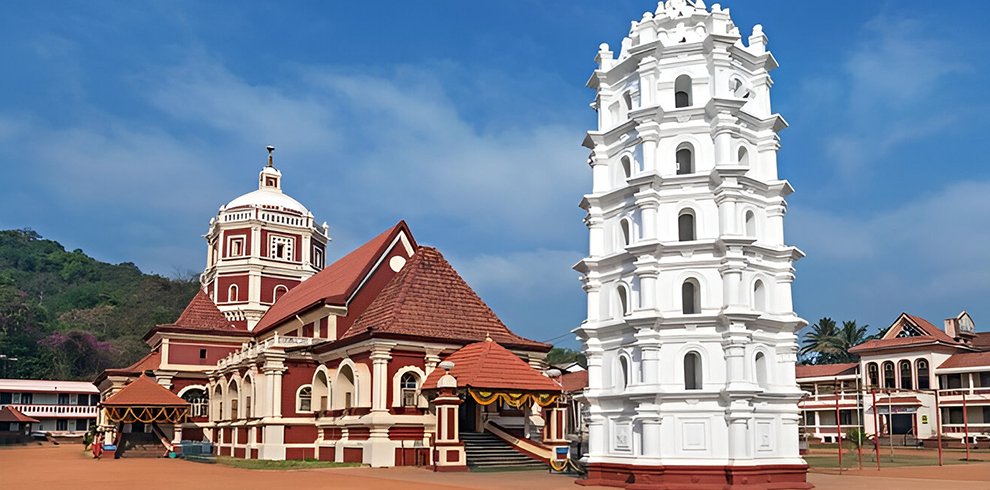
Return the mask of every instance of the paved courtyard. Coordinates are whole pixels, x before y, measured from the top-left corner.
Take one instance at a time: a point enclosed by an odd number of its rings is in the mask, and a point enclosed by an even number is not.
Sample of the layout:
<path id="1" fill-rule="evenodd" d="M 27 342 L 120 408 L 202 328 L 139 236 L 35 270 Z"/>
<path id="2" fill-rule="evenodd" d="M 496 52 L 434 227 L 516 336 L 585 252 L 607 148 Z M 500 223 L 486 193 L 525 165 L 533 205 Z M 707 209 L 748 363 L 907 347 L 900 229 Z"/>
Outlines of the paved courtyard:
<path id="1" fill-rule="evenodd" d="M 282 471 L 245 470 L 219 465 L 198 464 L 180 460 L 148 459 L 92 460 L 76 445 L 0 448 L 0 488 L 41 488 L 47 490 L 69 488 L 168 490 L 207 483 L 214 488 L 249 489 L 293 488 L 430 489 L 518 489 L 533 490 L 578 489 L 572 477 L 537 471 L 486 473 L 437 473 L 415 468 L 374 469 L 366 468 L 315 469 Z M 813 472 L 808 478 L 820 490 L 930 489 L 949 490 L 990 490 L 990 462 L 941 467 L 907 467 L 846 472 L 840 476 L 834 472 Z"/>

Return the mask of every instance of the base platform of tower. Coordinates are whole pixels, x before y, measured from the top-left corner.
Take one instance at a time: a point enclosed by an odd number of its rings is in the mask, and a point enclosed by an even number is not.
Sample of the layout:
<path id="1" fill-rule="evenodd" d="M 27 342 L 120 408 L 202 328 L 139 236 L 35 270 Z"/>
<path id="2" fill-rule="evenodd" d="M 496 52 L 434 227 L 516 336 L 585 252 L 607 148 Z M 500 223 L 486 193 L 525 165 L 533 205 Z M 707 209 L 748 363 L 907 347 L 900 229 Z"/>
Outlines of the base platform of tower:
<path id="1" fill-rule="evenodd" d="M 778 133 L 788 124 L 770 108 L 771 72 L 778 67 L 760 24 L 744 39 L 726 8 L 714 3 L 709 10 L 703 1 L 668 0 L 633 23 L 616 53 L 602 43 L 588 87 L 594 89 L 599 128 L 589 131 L 584 143 L 589 150 L 593 184 L 581 203 L 589 233 L 589 256 L 576 265 L 588 298 L 587 318 L 576 330 L 588 359 L 588 478 L 581 483 L 640 488 L 806 488 L 807 465 L 799 454 L 799 403 L 802 393 L 795 381 L 796 331 L 806 324 L 793 310 L 791 291 L 795 262 L 805 254 L 784 242 L 783 220 L 792 186 L 777 176 Z"/>

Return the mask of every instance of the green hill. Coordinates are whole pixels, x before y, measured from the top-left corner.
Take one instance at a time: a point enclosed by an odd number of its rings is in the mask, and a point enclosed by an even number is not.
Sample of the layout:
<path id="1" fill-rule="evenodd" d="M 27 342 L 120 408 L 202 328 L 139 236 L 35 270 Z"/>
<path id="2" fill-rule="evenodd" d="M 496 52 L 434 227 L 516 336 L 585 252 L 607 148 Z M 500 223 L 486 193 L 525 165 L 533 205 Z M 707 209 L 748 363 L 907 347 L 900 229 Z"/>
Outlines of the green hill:
<path id="1" fill-rule="evenodd" d="M 0 363 L 0 377 L 55 379 L 91 379 L 106 367 L 122 367 L 134 362 L 149 350 L 141 339 L 153 325 L 174 321 L 199 287 L 196 279 L 173 279 L 142 273 L 133 263 L 109 264 L 98 261 L 77 250 L 70 252 L 57 242 L 44 239 L 32 230 L 0 230 L 0 354 L 18 358 L 17 362 Z"/>

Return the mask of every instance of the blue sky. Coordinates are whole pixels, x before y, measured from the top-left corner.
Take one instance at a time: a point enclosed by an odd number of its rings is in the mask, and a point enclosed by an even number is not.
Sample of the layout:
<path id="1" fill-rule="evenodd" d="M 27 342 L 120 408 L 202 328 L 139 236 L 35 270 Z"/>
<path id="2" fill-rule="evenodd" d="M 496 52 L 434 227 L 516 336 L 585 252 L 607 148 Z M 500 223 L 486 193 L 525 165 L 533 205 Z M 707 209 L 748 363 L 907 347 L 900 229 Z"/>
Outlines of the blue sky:
<path id="1" fill-rule="evenodd" d="M 253 188 L 268 145 L 274 143 L 286 190 L 332 226 L 331 258 L 338 257 L 400 219 L 407 219 L 420 243 L 436 245 L 514 330 L 539 341 L 559 337 L 584 319 L 584 296 L 571 266 L 585 254 L 587 238 L 578 201 L 591 188 L 582 135 L 596 123 L 586 82 L 600 42 L 617 46 L 632 21 L 657 5 L 648 1 L 440 2 L 116 2 L 12 3 L 0 21 L 0 44 L 7 68 L 0 80 L 0 156 L 7 185 L 0 197 L 0 228 L 29 228 L 105 261 L 137 263 L 143 270 L 171 275 L 202 269 L 206 257 L 202 235 L 219 205 Z M 755 22 L 763 24 L 781 68 L 774 73 L 773 105 L 792 125 L 781 134 L 780 171 L 795 187 L 786 223 L 787 241 L 805 250 L 794 286 L 797 312 L 812 322 L 823 315 L 886 327 L 903 309 L 936 322 L 967 308 L 983 331 L 990 320 L 990 168 L 985 147 L 990 126 L 990 102 L 981 94 L 990 83 L 986 2 L 788 2 L 753 0 L 723 2 L 747 36 Z"/>

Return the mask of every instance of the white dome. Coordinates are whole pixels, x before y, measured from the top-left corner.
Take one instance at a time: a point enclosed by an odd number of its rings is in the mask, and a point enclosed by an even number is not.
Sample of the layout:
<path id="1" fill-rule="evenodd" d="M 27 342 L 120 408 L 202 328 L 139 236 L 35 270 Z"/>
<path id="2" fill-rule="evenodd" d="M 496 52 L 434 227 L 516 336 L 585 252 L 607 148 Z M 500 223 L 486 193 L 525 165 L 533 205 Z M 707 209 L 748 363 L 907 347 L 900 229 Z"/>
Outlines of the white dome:
<path id="1" fill-rule="evenodd" d="M 298 201 L 278 190 L 268 189 L 259 189 L 240 196 L 229 202 L 224 208 L 226 210 L 237 207 L 250 206 L 255 207 L 280 208 L 297 212 L 305 216 L 309 214 L 309 210 Z"/>

